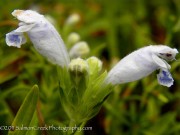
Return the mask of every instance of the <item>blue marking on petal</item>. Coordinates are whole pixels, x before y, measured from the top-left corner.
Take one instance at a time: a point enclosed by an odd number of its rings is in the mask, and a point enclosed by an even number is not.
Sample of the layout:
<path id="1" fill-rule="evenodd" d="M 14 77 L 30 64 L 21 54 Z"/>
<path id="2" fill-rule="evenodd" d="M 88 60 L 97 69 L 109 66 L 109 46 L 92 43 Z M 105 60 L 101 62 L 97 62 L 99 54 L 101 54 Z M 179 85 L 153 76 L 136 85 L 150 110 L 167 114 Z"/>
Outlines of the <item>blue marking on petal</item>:
<path id="1" fill-rule="evenodd" d="M 166 71 L 162 70 L 163 71 L 159 71 L 161 72 L 157 75 L 159 83 L 162 85 L 169 87 L 172 85 L 174 80 L 173 79 L 170 73 L 168 72 L 170 71 Z"/>
<path id="2" fill-rule="evenodd" d="M 167 72 L 166 71 L 162 71 L 163 75 L 166 76 L 167 76 Z"/>
<path id="3" fill-rule="evenodd" d="M 24 37 L 23 33 L 18 33 L 13 31 L 11 32 L 6 34 L 6 42 L 8 46 L 14 46 L 20 48 L 22 44 L 24 44 L 26 42 L 26 38 Z"/>
<path id="4" fill-rule="evenodd" d="M 19 35 L 11 34 L 13 35 L 9 35 L 9 41 L 17 44 L 20 43 L 20 39 Z"/>
<path id="5" fill-rule="evenodd" d="M 174 79 L 167 77 L 169 76 L 164 76 L 159 78 L 161 82 L 166 83 L 170 82 Z"/>

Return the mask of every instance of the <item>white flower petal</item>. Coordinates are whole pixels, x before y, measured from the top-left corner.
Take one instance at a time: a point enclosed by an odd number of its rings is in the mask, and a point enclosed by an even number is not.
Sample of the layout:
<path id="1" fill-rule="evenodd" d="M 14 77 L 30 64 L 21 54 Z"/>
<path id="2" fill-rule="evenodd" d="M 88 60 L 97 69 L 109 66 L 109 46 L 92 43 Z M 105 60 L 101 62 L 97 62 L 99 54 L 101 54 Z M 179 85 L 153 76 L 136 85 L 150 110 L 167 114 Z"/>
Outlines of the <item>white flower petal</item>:
<path id="1" fill-rule="evenodd" d="M 152 54 L 152 58 L 157 65 L 161 68 L 168 69 L 170 68 L 170 65 L 165 61 L 157 56 L 158 55 Z"/>
<path id="2" fill-rule="evenodd" d="M 39 53 L 45 57 L 51 62 L 55 64 L 57 64 L 61 66 L 65 66 L 67 67 L 70 61 L 69 55 L 67 51 L 63 41 L 58 33 L 54 27 L 48 22 L 43 22 L 43 24 L 39 23 L 29 31 L 27 32 L 35 48 Z"/>
<path id="3" fill-rule="evenodd" d="M 6 42 L 8 46 L 14 46 L 18 48 L 20 48 L 20 46 L 26 42 L 26 39 L 22 33 L 18 33 L 13 31 L 7 34 L 6 35 Z"/>
<path id="4" fill-rule="evenodd" d="M 160 72 L 157 76 L 157 78 L 160 85 L 161 83 L 161 85 L 169 87 L 172 86 L 174 81 L 169 71 L 167 70 L 160 70 Z"/>
<path id="5" fill-rule="evenodd" d="M 112 69 L 111 70 L 108 74 L 107 81 L 113 84 L 119 84 L 134 81 L 142 78 L 143 77 L 148 75 L 154 71 L 154 70 L 159 67 L 155 64 L 154 63 L 151 57 L 151 56 L 146 54 L 147 49 L 145 48 L 142 50 L 138 50 L 130 54 L 124 58 Z"/>
<path id="6" fill-rule="evenodd" d="M 158 48 L 155 48 L 154 52 L 155 51 L 157 55 L 158 56 L 165 60 L 170 61 L 175 60 L 175 57 L 178 52 L 178 50 L 174 48 L 175 49 L 171 49 L 171 48 L 167 46 L 163 46 L 162 48 L 162 46 Z"/>
<path id="7" fill-rule="evenodd" d="M 36 24 L 30 24 L 28 25 L 22 25 L 15 30 L 15 32 L 26 32 L 31 30 Z"/>
<path id="8" fill-rule="evenodd" d="M 12 13 L 12 15 L 18 19 L 18 20 L 27 24 L 35 23 L 44 19 L 45 19 L 43 15 L 41 15 L 38 13 L 34 11 L 30 10 L 14 10 Z"/>

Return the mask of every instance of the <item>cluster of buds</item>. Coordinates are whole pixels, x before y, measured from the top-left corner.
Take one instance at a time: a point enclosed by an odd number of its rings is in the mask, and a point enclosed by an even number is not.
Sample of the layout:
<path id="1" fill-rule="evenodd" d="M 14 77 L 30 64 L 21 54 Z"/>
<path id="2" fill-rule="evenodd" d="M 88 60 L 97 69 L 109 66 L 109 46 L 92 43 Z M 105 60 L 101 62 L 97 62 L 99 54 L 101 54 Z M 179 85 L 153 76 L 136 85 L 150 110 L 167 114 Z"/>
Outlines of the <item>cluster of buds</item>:
<path id="1" fill-rule="evenodd" d="M 140 49 L 130 54 L 121 60 L 115 67 L 111 69 L 109 73 L 105 72 L 101 72 L 102 68 L 102 63 L 99 59 L 95 57 L 91 57 L 87 59 L 81 59 L 86 57 L 90 50 L 88 44 L 85 42 L 79 41 L 80 37 L 75 33 L 70 34 L 68 39 L 68 43 L 74 45 L 70 50 L 69 54 L 64 43 L 60 36 L 52 24 L 42 15 L 34 11 L 28 10 L 16 10 L 11 14 L 15 17 L 20 21 L 19 26 L 17 29 L 7 34 L 6 35 L 6 41 L 7 45 L 16 47 L 20 48 L 26 41 L 23 33 L 26 32 L 33 44 L 36 50 L 45 57 L 51 62 L 59 66 L 59 70 L 60 90 L 61 100 L 63 107 L 70 119 L 78 123 L 86 121 L 95 115 L 99 110 L 106 97 L 110 94 L 112 90 L 112 86 L 119 84 L 135 81 L 140 79 L 150 74 L 156 70 L 160 70 L 160 72 L 157 76 L 159 84 L 169 87 L 173 84 L 173 79 L 169 71 L 170 65 L 165 61 L 170 61 L 175 59 L 176 54 L 178 53 L 177 49 L 173 49 L 167 46 L 163 45 L 151 45 Z M 66 23 L 71 24 L 77 22 L 80 16 L 74 15 L 68 19 Z"/>

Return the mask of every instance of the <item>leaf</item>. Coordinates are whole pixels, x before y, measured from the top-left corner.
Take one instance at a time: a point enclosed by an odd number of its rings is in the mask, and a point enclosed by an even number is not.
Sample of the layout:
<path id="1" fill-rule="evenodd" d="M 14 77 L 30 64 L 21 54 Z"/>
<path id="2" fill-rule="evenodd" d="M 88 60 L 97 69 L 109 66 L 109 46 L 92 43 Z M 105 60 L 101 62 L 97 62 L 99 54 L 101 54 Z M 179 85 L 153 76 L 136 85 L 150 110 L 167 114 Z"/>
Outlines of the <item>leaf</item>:
<path id="1" fill-rule="evenodd" d="M 37 112 L 35 111 L 31 121 L 29 125 L 29 127 L 38 127 L 38 123 Z M 26 135 L 38 135 L 39 130 L 27 130 Z"/>
<path id="2" fill-rule="evenodd" d="M 38 98 L 39 89 L 37 85 L 34 85 L 32 89 L 29 92 L 25 98 L 13 122 L 12 125 L 14 127 L 14 131 L 10 131 L 9 130 L 8 135 L 25 135 L 28 130 L 23 130 L 19 129 L 22 127 L 26 127 L 28 128 L 30 124 L 36 109 Z"/>

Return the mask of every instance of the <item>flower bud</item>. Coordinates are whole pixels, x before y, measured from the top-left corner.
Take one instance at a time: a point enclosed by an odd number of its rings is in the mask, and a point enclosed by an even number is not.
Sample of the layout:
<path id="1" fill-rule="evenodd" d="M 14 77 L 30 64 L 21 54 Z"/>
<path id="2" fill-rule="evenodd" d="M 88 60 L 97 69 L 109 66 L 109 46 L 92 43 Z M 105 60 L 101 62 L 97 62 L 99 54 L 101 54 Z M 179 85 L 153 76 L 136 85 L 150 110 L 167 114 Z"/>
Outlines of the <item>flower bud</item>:
<path id="1" fill-rule="evenodd" d="M 73 25 L 80 21 L 80 15 L 76 13 L 73 14 L 72 14 L 67 18 L 66 23 L 66 24 L 71 25 Z"/>
<path id="2" fill-rule="evenodd" d="M 90 51 L 90 49 L 87 43 L 87 42 L 82 41 L 77 43 L 71 48 L 71 51 L 70 49 L 69 54 L 71 58 L 83 57 L 87 56 L 87 55 Z"/>
<path id="3" fill-rule="evenodd" d="M 91 57 L 86 60 L 89 66 L 89 73 L 90 75 L 98 73 L 102 70 L 102 61 L 98 59 L 99 58 L 92 56 L 94 57 Z"/>
<path id="4" fill-rule="evenodd" d="M 80 58 L 76 58 L 78 59 L 74 59 L 70 62 L 69 67 L 69 69 L 70 73 L 71 73 L 78 76 L 84 74 L 88 73 L 88 65 L 86 61 Z"/>
<path id="5" fill-rule="evenodd" d="M 73 32 L 69 34 L 68 39 L 67 41 L 69 45 L 72 45 L 76 43 L 80 40 L 80 35 L 78 33 L 74 32 Z"/>

